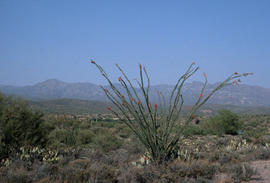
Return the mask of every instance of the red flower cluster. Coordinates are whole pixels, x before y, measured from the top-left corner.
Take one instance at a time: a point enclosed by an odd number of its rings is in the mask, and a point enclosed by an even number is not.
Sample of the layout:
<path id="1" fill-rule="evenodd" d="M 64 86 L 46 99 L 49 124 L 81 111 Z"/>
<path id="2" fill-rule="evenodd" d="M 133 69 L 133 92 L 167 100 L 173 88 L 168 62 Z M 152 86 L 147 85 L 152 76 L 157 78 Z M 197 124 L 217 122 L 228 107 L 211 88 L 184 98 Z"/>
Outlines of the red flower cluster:
<path id="1" fill-rule="evenodd" d="M 154 105 L 155 111 L 157 111 L 157 106 L 158 108 L 157 104 Z"/>
<path id="2" fill-rule="evenodd" d="M 95 61 L 91 59 L 90 63 L 95 64 Z"/>
<path id="3" fill-rule="evenodd" d="M 120 77 L 118 77 L 118 81 L 121 82 L 122 80 L 122 78 Z"/>
<path id="4" fill-rule="evenodd" d="M 111 107 L 107 106 L 106 109 L 110 111 L 111 109 Z"/>
<path id="5" fill-rule="evenodd" d="M 203 73 L 203 75 L 206 79 L 207 76 L 206 73 Z"/>
<path id="6" fill-rule="evenodd" d="M 142 103 L 141 102 L 139 99 L 137 102 L 138 105 Z"/>

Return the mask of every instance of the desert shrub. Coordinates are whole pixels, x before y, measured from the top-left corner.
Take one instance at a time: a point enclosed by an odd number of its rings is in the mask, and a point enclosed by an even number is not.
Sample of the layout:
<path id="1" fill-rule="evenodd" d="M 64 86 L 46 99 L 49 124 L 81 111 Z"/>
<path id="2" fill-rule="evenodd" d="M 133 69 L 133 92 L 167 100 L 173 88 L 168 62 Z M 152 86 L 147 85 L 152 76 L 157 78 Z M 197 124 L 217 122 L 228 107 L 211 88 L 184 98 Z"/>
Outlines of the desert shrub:
<path id="1" fill-rule="evenodd" d="M 244 181 L 248 181 L 251 180 L 251 177 L 257 174 L 257 171 L 250 166 L 251 165 L 245 164 L 237 164 L 229 168 L 229 171 L 231 175 L 231 177 L 235 183 L 240 183 Z"/>
<path id="2" fill-rule="evenodd" d="M 166 183 L 175 182 L 198 183 L 201 182 L 211 182 L 214 176 L 217 169 L 216 165 L 211 164 L 206 160 L 197 160 L 199 161 L 188 162 L 190 163 L 179 161 L 175 161 L 164 164 L 161 164 L 157 166 L 149 165 L 145 166 L 141 168 L 123 167 L 124 168 L 119 170 L 121 171 L 120 182 L 139 182 L 143 183 L 146 182 L 148 183 L 153 182 L 157 183 L 162 182 Z"/>
<path id="3" fill-rule="evenodd" d="M 186 125 L 184 126 L 183 126 L 182 130 L 182 134 L 187 137 L 187 136 L 198 135 L 205 135 L 207 132 L 202 128 L 198 125 Z"/>
<path id="4" fill-rule="evenodd" d="M 232 154 L 228 153 L 227 153 L 222 152 L 218 154 L 218 162 L 222 165 L 223 165 L 232 161 L 233 157 Z"/>
<path id="5" fill-rule="evenodd" d="M 61 169 L 59 169 L 58 174 L 55 174 L 55 178 L 58 179 L 59 179 L 64 182 L 87 182 L 90 177 L 90 175 L 87 170 L 87 168 L 91 166 L 91 161 L 87 160 L 72 160 L 74 161 L 70 161 L 66 166 Z"/>
<path id="6" fill-rule="evenodd" d="M 117 172 L 115 168 L 114 167 L 107 164 L 96 164 L 99 166 L 95 166 L 93 163 L 90 167 L 89 165 L 86 167 L 84 166 L 80 168 L 73 164 L 72 162 L 72 166 L 71 170 L 67 171 L 66 177 L 65 180 L 67 182 L 73 183 L 74 182 L 98 182 L 102 183 L 111 182 L 117 182 Z"/>
<path id="7" fill-rule="evenodd" d="M 193 177 L 191 178 L 203 177 L 209 179 L 211 179 L 214 175 L 216 171 L 216 166 L 211 164 L 210 164 L 208 160 L 199 160 L 195 161 L 191 161 L 190 163 L 184 163 L 178 164 L 178 175 L 182 177 Z"/>
<path id="8" fill-rule="evenodd" d="M 84 129 L 86 130 L 80 130 L 79 129 L 78 134 L 76 138 L 77 139 L 76 141 L 78 145 L 84 145 L 92 143 L 95 137 L 95 135 L 92 130 L 88 129 Z"/>
<path id="9" fill-rule="evenodd" d="M 93 126 L 93 122 L 91 121 L 83 121 L 79 126 L 80 129 L 88 129 L 92 127 Z"/>
<path id="10" fill-rule="evenodd" d="M 77 125 L 73 124 L 71 124 L 69 128 L 57 128 L 50 133 L 49 136 L 49 144 L 54 147 L 56 147 L 81 146 L 99 148 L 104 151 L 107 152 L 114 150 L 121 146 L 122 142 L 121 140 L 116 137 L 120 135 L 121 135 L 119 131 L 117 130 L 116 129 L 117 133 L 114 133 L 115 129 L 114 127 L 110 128 L 109 129 L 106 123 L 104 127 L 102 127 L 104 124 L 94 124 L 91 125 L 91 128 L 87 128 L 84 126 L 88 126 L 88 124 L 84 122 L 82 123 Z M 74 122 L 72 123 L 76 123 L 78 122 Z M 124 131 L 123 134 L 125 133 Z"/>
<path id="11" fill-rule="evenodd" d="M 109 133 L 105 134 L 96 135 L 94 140 L 95 146 L 96 146 L 100 148 L 105 152 L 107 152 L 118 149 L 121 146 L 123 142 L 119 139 L 113 135 Z"/>
<path id="12" fill-rule="evenodd" d="M 265 160 L 269 160 L 270 158 L 270 147 L 262 147 L 257 149 L 255 149 L 257 150 L 253 152 L 254 156 L 254 159 Z"/>
<path id="13" fill-rule="evenodd" d="M 132 136 L 126 140 L 125 141 L 122 146 L 122 148 L 126 150 L 129 154 L 130 155 L 132 156 L 133 155 L 143 154 L 144 153 L 144 149 L 141 143 L 138 142 L 134 136 Z"/>
<path id="14" fill-rule="evenodd" d="M 51 129 L 49 127 L 44 121 L 42 112 L 33 111 L 28 105 L 28 104 L 21 100 L 9 97 L 6 97 L 0 94 L 0 133 L 1 131 L 0 139 L 1 143 L 0 152 L 5 153 L 11 149 L 16 149 L 22 146 L 28 145 L 37 146 L 45 146 L 47 142 L 47 135 Z"/>
<path id="15" fill-rule="evenodd" d="M 109 158 L 102 153 L 92 152 L 88 152 L 89 154 L 88 158 L 78 159 L 71 159 L 64 165 L 66 166 L 59 165 L 55 165 L 54 171 L 53 169 L 50 176 L 51 180 L 47 182 L 65 182 L 69 183 L 78 182 L 78 183 L 83 182 L 101 182 L 99 183 L 106 182 L 117 182 L 117 178 L 118 172 L 117 165 L 113 164 Z"/>
<path id="16" fill-rule="evenodd" d="M 74 121 L 70 119 L 67 119 L 63 118 L 60 122 L 61 126 L 62 124 L 61 128 L 74 128 L 74 124 L 77 128 L 78 125 L 74 123 Z"/>
<path id="17" fill-rule="evenodd" d="M 64 145 L 68 146 L 72 146 L 76 145 L 76 132 L 72 129 L 54 129 L 49 135 L 49 144 L 56 147 L 59 146 Z"/>
<path id="18" fill-rule="evenodd" d="M 100 127 L 95 127 L 91 129 L 94 133 L 96 135 L 101 135 L 105 134 L 110 133 L 110 130 L 106 128 Z"/>
<path id="19" fill-rule="evenodd" d="M 260 122 L 261 121 L 253 120 L 252 121 L 248 121 L 245 125 L 244 123 L 243 129 L 244 133 L 242 134 L 247 138 L 260 138 L 267 133 L 267 127 L 266 129 L 264 124 L 263 126 Z"/>
<path id="20" fill-rule="evenodd" d="M 115 122 L 102 122 L 101 125 L 102 127 L 109 128 L 113 128 L 115 126 Z"/>
<path id="21" fill-rule="evenodd" d="M 256 128 L 248 127 L 249 126 L 245 127 L 244 133 L 243 135 L 247 138 L 261 138 L 264 134 L 266 130 L 265 128 L 259 128 L 261 127 Z"/>
<path id="22" fill-rule="evenodd" d="M 14 153 L 10 158 L 12 159 L 12 163 L 8 166 L 4 166 L 0 167 L 0 182 L 7 183 L 29 183 L 36 182 L 36 180 L 40 179 L 49 175 L 49 169 L 51 164 L 43 164 L 38 160 L 31 162 L 28 160 L 21 160 L 24 158 L 20 158 L 20 155 L 14 156 Z M 32 158 L 30 157 L 26 157 L 30 159 Z"/>
<path id="23" fill-rule="evenodd" d="M 224 134 L 237 135 L 240 130 L 242 129 L 243 123 L 239 120 L 239 116 L 236 114 L 228 110 L 223 109 L 218 111 L 218 114 L 212 117 L 208 120 L 203 122 L 202 124 L 202 128 L 204 128 L 206 132 L 210 133 L 211 134 L 221 135 Z"/>
<path id="24" fill-rule="evenodd" d="M 131 130 L 126 126 L 120 125 L 122 126 L 118 126 L 116 130 L 118 132 L 116 134 L 120 136 L 122 138 L 127 138 L 131 136 L 133 134 Z"/>
<path id="25" fill-rule="evenodd" d="M 33 181 L 32 182 L 32 177 L 33 175 L 28 172 L 26 168 L 21 167 L 19 168 L 14 169 L 14 172 L 10 172 L 10 170 L 2 180 L 7 183 L 32 183 Z"/>
<path id="26" fill-rule="evenodd" d="M 141 93 L 139 95 L 134 86 L 123 70 L 117 65 L 116 65 L 123 76 L 117 79 L 124 90 L 119 90 L 119 87 L 115 86 L 101 66 L 96 63 L 95 61 L 91 60 L 91 63 L 95 65 L 99 70 L 101 74 L 108 82 L 110 89 L 102 87 L 106 95 L 115 106 L 117 110 L 108 107 L 106 108 L 110 111 L 129 127 L 139 140 L 145 147 L 150 154 L 151 160 L 158 164 L 173 159 L 174 155 L 177 150 L 177 145 L 181 138 L 181 127 L 178 123 L 184 102 L 182 92 L 182 88 L 187 79 L 188 79 L 198 71 L 199 67 L 194 67 L 195 63 L 192 63 L 187 70 L 178 80 L 170 95 L 167 106 L 163 93 L 158 92 L 158 96 L 160 100 L 160 104 L 151 104 L 151 100 L 149 97 L 150 83 L 150 79 L 146 70 L 140 63 L 139 68 L 140 80 L 136 80 Z M 250 73 L 239 74 L 236 72 L 222 82 L 215 88 L 206 95 L 204 96 L 205 89 L 208 82 L 206 74 L 204 73 L 205 81 L 195 103 L 190 110 L 185 124 L 189 124 L 192 120 L 196 111 L 210 99 L 215 92 L 227 85 L 234 84 L 238 84 L 239 80 L 235 80 L 241 77 L 249 75 Z M 229 125 L 226 129 L 230 130 Z"/>

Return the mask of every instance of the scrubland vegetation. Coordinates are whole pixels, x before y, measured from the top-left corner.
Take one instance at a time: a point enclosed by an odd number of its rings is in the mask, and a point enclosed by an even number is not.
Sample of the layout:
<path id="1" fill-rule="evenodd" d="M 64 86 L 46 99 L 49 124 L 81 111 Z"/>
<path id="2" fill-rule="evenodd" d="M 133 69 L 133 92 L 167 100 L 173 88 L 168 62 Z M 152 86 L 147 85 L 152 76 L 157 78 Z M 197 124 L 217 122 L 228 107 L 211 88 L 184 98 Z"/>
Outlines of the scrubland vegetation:
<path id="1" fill-rule="evenodd" d="M 151 104 L 148 94 L 149 80 L 146 70 L 140 66 L 140 80 L 139 85 L 144 95 L 142 99 L 137 94 L 124 72 L 118 67 L 124 76 L 126 83 L 121 76 L 118 81 L 126 90 L 125 94 L 119 93 L 101 67 L 92 61 L 100 70 L 102 74 L 108 81 L 111 87 L 111 91 L 104 89 L 105 93 L 117 109 L 108 106 L 107 109 L 119 119 L 93 120 L 86 118 L 69 118 L 65 116 L 45 115 L 41 112 L 34 111 L 24 102 L 18 99 L 0 95 L 0 182 L 65 182 L 69 183 L 78 182 L 136 182 L 140 183 L 149 182 L 192 182 L 196 183 L 203 182 L 243 182 L 251 180 L 260 173 L 249 164 L 255 160 L 270 160 L 270 115 L 238 115 L 226 109 L 219 110 L 218 114 L 211 116 L 199 116 L 196 112 L 216 91 L 229 84 L 238 84 L 239 80 L 233 80 L 250 74 L 246 73 L 242 74 L 235 73 L 229 77 L 210 93 L 204 95 L 204 89 L 207 83 L 207 77 L 204 73 L 205 82 L 197 101 L 187 114 L 179 115 L 184 103 L 181 93 L 181 89 L 185 81 L 199 69 L 191 66 L 187 71 L 178 81 L 167 104 L 160 92 L 161 104 Z M 143 71 L 148 81 L 148 86 L 144 87 Z M 126 82 L 130 84 L 129 89 Z"/>
<path id="2" fill-rule="evenodd" d="M 239 116 L 227 110 L 222 110 L 215 116 L 208 118 L 202 117 L 199 124 L 195 124 L 195 118 L 190 124 L 183 127 L 181 131 L 182 135 L 178 145 L 177 158 L 157 165 L 151 162 L 145 149 L 139 142 L 129 128 L 122 122 L 85 121 L 63 118 L 57 118 L 44 116 L 39 112 L 34 112 L 23 101 L 1 95 L 0 117 L 1 143 L 1 156 L 0 178 L 1 182 L 218 182 L 220 175 L 225 175 L 226 182 L 238 182 L 250 180 L 253 175 L 259 173 L 249 165 L 249 161 L 270 159 L 270 116 L 265 115 Z M 184 122 L 181 117 L 177 123 Z"/>

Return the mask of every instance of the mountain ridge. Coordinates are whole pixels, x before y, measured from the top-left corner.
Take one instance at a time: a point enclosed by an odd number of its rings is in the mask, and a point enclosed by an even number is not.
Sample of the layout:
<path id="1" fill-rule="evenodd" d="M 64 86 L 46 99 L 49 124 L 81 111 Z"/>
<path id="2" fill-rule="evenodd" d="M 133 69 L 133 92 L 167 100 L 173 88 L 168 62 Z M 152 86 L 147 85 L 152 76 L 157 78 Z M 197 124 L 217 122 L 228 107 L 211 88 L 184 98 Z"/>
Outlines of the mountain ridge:
<path id="1" fill-rule="evenodd" d="M 95 84 L 86 82 L 66 82 L 56 79 L 51 79 L 32 85 L 23 86 L 1 85 L 0 83 L 0 91 L 7 95 L 14 95 L 33 100 L 42 100 L 61 99 L 65 98 L 70 99 L 93 100 L 100 101 L 108 101 L 105 94 L 99 86 Z M 233 85 L 227 86 L 216 93 L 209 101 L 209 103 L 216 104 L 223 104 L 243 106 L 270 106 L 270 89 L 259 86 L 253 85 L 242 84 L 238 87 Z M 190 83 L 186 83 L 183 87 L 183 93 L 185 104 L 192 104 L 197 98 L 200 94 L 200 90 L 203 83 L 199 81 L 194 81 Z M 174 86 L 167 84 L 152 85 L 149 92 L 150 98 L 154 101 L 158 101 L 157 91 L 161 91 L 167 100 L 169 97 L 170 93 Z M 218 83 L 208 84 L 205 91 L 207 95 Z M 120 87 L 120 84 L 116 84 L 116 86 L 121 92 L 121 93 L 125 94 L 124 89 Z M 140 89 L 136 88 L 141 96 Z M 110 89 L 108 85 L 103 87 Z"/>

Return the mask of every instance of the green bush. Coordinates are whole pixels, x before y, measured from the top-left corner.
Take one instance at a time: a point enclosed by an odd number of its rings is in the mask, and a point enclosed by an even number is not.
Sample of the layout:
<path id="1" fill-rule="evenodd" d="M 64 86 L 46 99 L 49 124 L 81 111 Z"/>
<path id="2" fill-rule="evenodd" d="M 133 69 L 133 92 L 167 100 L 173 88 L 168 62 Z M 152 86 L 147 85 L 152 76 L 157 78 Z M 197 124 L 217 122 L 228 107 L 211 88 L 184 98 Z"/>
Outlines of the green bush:
<path id="1" fill-rule="evenodd" d="M 124 124 L 119 122 L 120 123 L 117 123 L 114 127 L 113 129 L 112 127 L 112 132 L 113 134 L 118 136 L 122 138 L 129 138 L 133 133 L 131 129 L 129 128 Z"/>
<path id="2" fill-rule="evenodd" d="M 113 128 L 115 126 L 115 122 L 102 122 L 102 127 L 109 128 Z"/>
<path id="3" fill-rule="evenodd" d="M 101 135 L 110 133 L 110 130 L 106 128 L 100 127 L 95 127 L 91 129 L 93 130 L 93 132 L 97 135 Z"/>
<path id="4" fill-rule="evenodd" d="M 47 135 L 50 130 L 49 126 L 47 126 L 43 119 L 43 114 L 40 112 L 36 112 L 31 109 L 28 104 L 21 100 L 10 97 L 6 97 L 0 93 L 0 131 L 1 133 L 0 142 L 1 140 L 0 147 L 1 154 L 8 151 L 11 149 L 18 149 L 19 147 L 28 145 L 35 146 L 45 146 L 47 142 Z"/>
<path id="5" fill-rule="evenodd" d="M 250 137 L 257 138 L 261 138 L 263 135 L 267 134 L 267 130 L 268 131 L 266 127 L 260 123 L 260 121 L 253 120 L 248 122 L 244 125 L 244 134 L 242 134 L 248 138 Z"/>
<path id="6" fill-rule="evenodd" d="M 187 136 L 198 135 L 205 135 L 205 133 L 206 133 L 204 129 L 197 125 L 187 125 L 183 126 L 182 130 L 182 134 L 187 137 Z"/>
<path id="7" fill-rule="evenodd" d="M 93 126 L 93 122 L 91 121 L 83 121 L 79 126 L 80 129 L 88 129 L 92 127 Z"/>
<path id="8" fill-rule="evenodd" d="M 203 122 L 201 127 L 208 133 L 213 134 L 220 135 L 224 134 L 237 135 L 240 130 L 242 129 L 243 125 L 243 123 L 239 120 L 239 116 L 236 114 L 231 112 L 231 111 L 223 109 L 222 109 L 218 111 L 218 114 L 212 117 L 207 121 Z"/>
<path id="9" fill-rule="evenodd" d="M 75 130 L 65 129 L 56 129 L 50 133 L 49 138 L 50 145 L 55 146 L 63 145 L 72 146 L 76 145 L 76 135 L 74 131 Z"/>
<path id="10" fill-rule="evenodd" d="M 99 135 L 96 135 L 94 143 L 105 152 L 107 152 L 112 151 L 117 149 L 122 145 L 122 141 L 118 139 L 118 138 L 113 135 L 109 133 L 105 134 Z"/>
<path id="11" fill-rule="evenodd" d="M 127 127 L 123 127 L 119 132 L 119 136 L 122 138 L 127 138 L 131 136 L 132 135 L 132 131 Z"/>
<path id="12" fill-rule="evenodd" d="M 84 145 L 92 143 L 95 137 L 95 135 L 92 130 L 88 129 L 84 129 L 86 130 L 80 130 L 78 131 L 77 140 L 77 144 L 80 145 Z"/>

